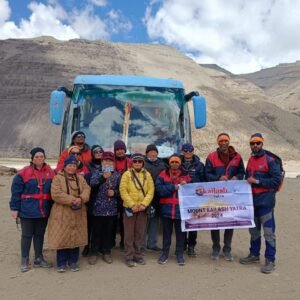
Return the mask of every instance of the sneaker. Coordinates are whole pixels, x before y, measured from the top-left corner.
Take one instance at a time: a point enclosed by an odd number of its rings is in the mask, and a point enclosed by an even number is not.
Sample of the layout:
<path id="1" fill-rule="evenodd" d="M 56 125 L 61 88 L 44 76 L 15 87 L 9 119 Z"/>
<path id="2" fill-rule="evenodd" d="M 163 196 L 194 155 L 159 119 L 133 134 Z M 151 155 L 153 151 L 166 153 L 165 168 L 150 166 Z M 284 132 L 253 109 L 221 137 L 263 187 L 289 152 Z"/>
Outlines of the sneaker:
<path id="1" fill-rule="evenodd" d="M 196 257 L 197 255 L 195 251 L 194 246 L 189 246 L 188 249 L 188 256 L 191 257 Z"/>
<path id="2" fill-rule="evenodd" d="M 157 246 L 156 246 L 152 247 L 147 247 L 147 249 L 152 251 L 159 252 L 163 250 L 159 247 Z"/>
<path id="3" fill-rule="evenodd" d="M 140 265 L 145 265 L 146 263 L 143 257 L 139 257 L 141 258 L 135 258 L 135 262 Z"/>
<path id="4" fill-rule="evenodd" d="M 267 274 L 272 273 L 275 269 L 275 263 L 268 260 L 266 260 L 265 265 L 261 268 L 261 272 Z"/>
<path id="5" fill-rule="evenodd" d="M 63 266 L 57 267 L 57 271 L 58 273 L 62 273 L 66 272 L 67 268 L 64 264 Z"/>
<path id="6" fill-rule="evenodd" d="M 33 266 L 33 267 L 38 268 L 38 267 L 43 268 L 51 268 L 52 266 L 52 264 L 47 262 L 44 258 L 39 258 L 35 259 Z"/>
<path id="7" fill-rule="evenodd" d="M 98 257 L 95 255 L 91 255 L 88 259 L 88 263 L 91 265 L 95 265 L 97 261 Z"/>
<path id="8" fill-rule="evenodd" d="M 223 252 L 224 259 L 227 261 L 233 261 L 234 260 L 232 255 L 231 252 Z"/>
<path id="9" fill-rule="evenodd" d="M 72 272 L 76 272 L 80 270 L 80 269 L 77 263 L 71 263 L 70 266 L 70 268 Z"/>
<path id="10" fill-rule="evenodd" d="M 110 254 L 104 254 L 102 258 L 103 258 L 103 259 L 107 264 L 111 264 L 113 262 L 112 258 Z"/>
<path id="11" fill-rule="evenodd" d="M 220 252 L 216 250 L 213 250 L 211 254 L 211 259 L 214 260 L 218 260 L 219 258 Z"/>
<path id="12" fill-rule="evenodd" d="M 159 264 L 165 264 L 168 260 L 168 255 L 163 253 L 160 257 L 158 261 Z"/>
<path id="13" fill-rule="evenodd" d="M 23 271 L 23 273 L 28 271 L 30 270 L 29 263 L 29 258 L 27 257 L 22 257 L 21 260 L 21 264 L 20 269 L 22 273 Z"/>
<path id="14" fill-rule="evenodd" d="M 178 255 L 177 258 L 177 262 L 179 266 L 184 266 L 185 265 L 185 261 L 183 256 L 182 255 Z"/>
<path id="15" fill-rule="evenodd" d="M 89 253 L 90 250 L 88 245 L 86 245 L 83 250 L 82 252 L 82 256 L 85 257 L 86 257 L 90 254 Z"/>
<path id="16" fill-rule="evenodd" d="M 135 267 L 136 265 L 135 261 L 131 259 L 128 259 L 126 262 L 127 266 L 130 267 Z"/>
<path id="17" fill-rule="evenodd" d="M 259 262 L 260 258 L 259 256 L 255 256 L 250 253 L 247 257 L 242 258 L 241 257 L 239 262 L 242 264 L 246 264 L 245 265 L 254 263 Z"/>

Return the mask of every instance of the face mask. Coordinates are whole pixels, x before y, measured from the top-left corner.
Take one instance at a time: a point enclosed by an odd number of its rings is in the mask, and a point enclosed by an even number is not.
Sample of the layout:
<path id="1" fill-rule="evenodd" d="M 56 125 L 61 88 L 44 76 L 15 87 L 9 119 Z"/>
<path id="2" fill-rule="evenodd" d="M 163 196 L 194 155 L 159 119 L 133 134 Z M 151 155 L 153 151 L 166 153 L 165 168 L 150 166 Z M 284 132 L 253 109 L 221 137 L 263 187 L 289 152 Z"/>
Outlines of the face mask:
<path id="1" fill-rule="evenodd" d="M 102 171 L 105 172 L 105 171 L 112 172 L 114 171 L 114 166 L 102 166 Z"/>

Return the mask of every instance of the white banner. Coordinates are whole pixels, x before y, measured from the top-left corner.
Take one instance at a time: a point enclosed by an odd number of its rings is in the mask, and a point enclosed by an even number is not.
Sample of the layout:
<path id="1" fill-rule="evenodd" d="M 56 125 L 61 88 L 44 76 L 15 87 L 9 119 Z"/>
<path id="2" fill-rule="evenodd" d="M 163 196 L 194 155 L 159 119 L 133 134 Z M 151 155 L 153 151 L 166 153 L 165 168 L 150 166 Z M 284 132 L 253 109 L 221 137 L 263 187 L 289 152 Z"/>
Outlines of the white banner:
<path id="1" fill-rule="evenodd" d="M 246 228 L 255 227 L 253 207 L 253 201 L 251 187 L 245 180 L 233 180 L 231 181 L 221 181 L 201 183 L 192 183 L 180 186 L 179 193 L 179 200 L 183 231 L 210 230 L 217 229 L 240 228 Z"/>

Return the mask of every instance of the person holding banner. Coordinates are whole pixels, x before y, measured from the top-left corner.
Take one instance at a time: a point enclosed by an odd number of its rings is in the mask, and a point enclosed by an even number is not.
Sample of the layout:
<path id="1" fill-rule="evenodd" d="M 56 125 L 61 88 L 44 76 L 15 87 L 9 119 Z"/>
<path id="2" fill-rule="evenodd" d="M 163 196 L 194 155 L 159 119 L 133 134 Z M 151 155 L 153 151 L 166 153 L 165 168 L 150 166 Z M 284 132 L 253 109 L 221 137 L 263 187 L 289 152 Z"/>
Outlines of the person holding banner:
<path id="1" fill-rule="evenodd" d="M 220 133 L 217 138 L 218 147 L 217 150 L 209 154 L 206 160 L 205 170 L 206 178 L 208 182 L 216 181 L 235 180 L 242 180 L 244 176 L 245 172 L 244 164 L 241 155 L 237 153 L 233 146 L 230 145 L 230 136 L 226 133 Z M 233 229 L 225 229 L 224 236 L 224 240 L 223 255 L 226 261 L 233 261 L 233 257 L 231 253 L 231 246 L 233 234 Z M 211 238 L 213 243 L 211 257 L 214 260 L 218 260 L 219 258 L 221 248 L 220 243 L 220 230 L 211 230 Z"/>
<path id="2" fill-rule="evenodd" d="M 160 198 L 160 204 L 162 221 L 163 231 L 163 248 L 162 253 L 158 261 L 159 264 L 165 264 L 168 260 L 173 228 L 175 225 L 176 241 L 176 256 L 178 265 L 183 266 L 185 263 L 183 255 L 185 239 L 185 234 L 181 228 L 181 219 L 179 207 L 178 192 L 180 185 L 184 185 L 191 181 L 191 179 L 187 172 L 180 169 L 181 159 L 177 154 L 173 154 L 169 159 L 169 165 L 167 169 L 162 171 L 157 178 L 155 186 L 157 193 Z"/>
<path id="3" fill-rule="evenodd" d="M 275 221 L 274 217 L 275 197 L 276 193 L 281 182 L 280 164 L 263 149 L 264 140 L 261 133 L 254 133 L 250 139 L 250 146 L 252 153 L 247 165 L 246 174 L 247 181 L 252 187 L 254 211 L 254 219 L 256 227 L 249 229 L 251 237 L 250 244 L 250 253 L 247 257 L 239 259 L 241 264 L 249 264 L 259 262 L 261 243 L 261 225 L 263 228 L 266 246 L 265 249 L 265 265 L 261 268 L 261 272 L 266 273 L 270 273 L 274 271 L 275 267 L 276 242 L 275 235 Z"/>
<path id="4" fill-rule="evenodd" d="M 189 143 L 184 143 L 181 148 L 182 152 L 181 158 L 182 162 L 181 168 L 189 174 L 191 178 L 191 183 L 201 182 L 206 182 L 204 164 L 200 160 L 198 156 L 194 154 L 194 149 L 193 145 Z M 197 231 L 189 231 L 186 235 L 186 239 L 185 243 L 187 246 L 188 250 L 187 252 L 189 257 L 196 257 L 197 255 L 195 249 L 197 243 L 196 238 L 197 240 Z"/>

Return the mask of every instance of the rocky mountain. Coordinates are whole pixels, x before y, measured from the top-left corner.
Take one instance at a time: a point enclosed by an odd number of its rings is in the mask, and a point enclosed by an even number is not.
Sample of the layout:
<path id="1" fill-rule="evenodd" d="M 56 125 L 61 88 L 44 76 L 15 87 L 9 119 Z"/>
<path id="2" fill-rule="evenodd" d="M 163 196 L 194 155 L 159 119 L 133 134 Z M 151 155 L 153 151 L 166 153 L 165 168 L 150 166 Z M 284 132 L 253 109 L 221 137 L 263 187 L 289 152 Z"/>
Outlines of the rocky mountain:
<path id="1" fill-rule="evenodd" d="M 0 117 L 0 142 L 0 157 L 20 157 L 28 156 L 28 151 L 34 146 L 39 145 L 45 147 L 49 158 L 58 156 L 60 128 L 51 124 L 49 120 L 49 96 L 52 90 L 60 86 L 72 87 L 72 79 L 79 74 L 118 74 L 151 76 L 165 78 L 176 78 L 183 82 L 187 91 L 198 90 L 207 98 L 207 104 L 208 124 L 204 130 L 193 130 L 193 140 L 197 152 L 204 159 L 208 153 L 216 148 L 216 135 L 221 132 L 228 132 L 231 136 L 232 143 L 246 158 L 249 154 L 248 140 L 251 133 L 256 132 L 262 132 L 266 141 L 266 147 L 279 154 L 285 159 L 299 159 L 300 139 L 300 117 L 293 111 L 270 100 L 270 92 L 277 84 L 265 85 L 248 78 L 231 75 L 220 70 L 201 66 L 180 52 L 170 47 L 153 44 L 128 44 L 81 40 L 59 41 L 49 37 L 43 37 L 34 39 L 0 40 L 0 102 L 1 106 Z M 281 90 L 283 94 L 288 89 L 284 84 Z"/>

